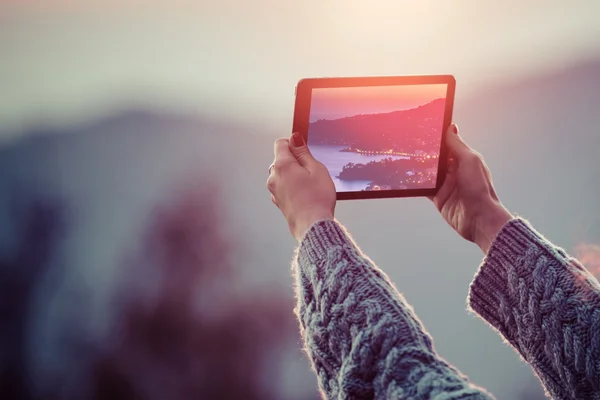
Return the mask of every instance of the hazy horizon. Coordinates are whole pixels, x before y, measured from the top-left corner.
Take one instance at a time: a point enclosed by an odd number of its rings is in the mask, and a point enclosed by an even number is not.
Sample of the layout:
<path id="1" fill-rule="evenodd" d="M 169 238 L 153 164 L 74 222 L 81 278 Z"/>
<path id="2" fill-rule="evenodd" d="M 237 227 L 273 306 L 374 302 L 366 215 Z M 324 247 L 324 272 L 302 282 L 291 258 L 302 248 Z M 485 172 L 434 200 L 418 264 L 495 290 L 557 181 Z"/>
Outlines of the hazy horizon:
<path id="1" fill-rule="evenodd" d="M 134 2 L 84 2 L 9 0 L 0 3 L 0 51 L 3 56 L 0 78 L 0 133 L 19 135 L 34 123 L 69 125 L 107 115 L 133 104 L 151 108 L 181 110 L 213 116 L 217 119 L 255 122 L 270 128 L 287 131 L 293 115 L 294 87 L 299 80 L 306 77 L 404 75 L 450 73 L 457 78 L 457 100 L 493 85 L 562 68 L 568 64 L 600 55 L 599 1 L 584 0 L 572 5 L 558 0 L 522 2 L 511 1 L 500 4 L 462 0 L 450 3 L 386 0 L 372 5 L 356 0 L 309 1 L 274 5 L 268 0 L 247 3 L 231 0 L 213 3 L 191 4 L 175 1 L 153 0 L 140 7 Z M 303 28 L 310 20 L 310 29 Z"/>

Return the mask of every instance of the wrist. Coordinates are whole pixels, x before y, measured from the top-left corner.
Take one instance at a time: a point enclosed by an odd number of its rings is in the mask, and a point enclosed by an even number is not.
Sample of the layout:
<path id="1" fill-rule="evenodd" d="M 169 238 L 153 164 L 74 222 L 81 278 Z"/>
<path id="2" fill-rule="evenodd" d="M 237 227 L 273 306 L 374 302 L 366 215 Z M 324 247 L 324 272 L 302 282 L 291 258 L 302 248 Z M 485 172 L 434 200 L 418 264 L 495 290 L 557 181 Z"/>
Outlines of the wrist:
<path id="1" fill-rule="evenodd" d="M 474 242 L 480 247 L 483 252 L 487 254 L 493 242 L 502 229 L 508 222 L 514 218 L 512 214 L 500 203 L 494 203 L 477 219 L 476 223 L 474 237 Z"/>
<path id="2" fill-rule="evenodd" d="M 333 213 L 324 212 L 322 213 L 317 213 L 310 216 L 299 219 L 296 223 L 292 232 L 296 240 L 300 243 L 310 228 L 317 222 L 323 220 L 333 220 L 334 218 Z"/>

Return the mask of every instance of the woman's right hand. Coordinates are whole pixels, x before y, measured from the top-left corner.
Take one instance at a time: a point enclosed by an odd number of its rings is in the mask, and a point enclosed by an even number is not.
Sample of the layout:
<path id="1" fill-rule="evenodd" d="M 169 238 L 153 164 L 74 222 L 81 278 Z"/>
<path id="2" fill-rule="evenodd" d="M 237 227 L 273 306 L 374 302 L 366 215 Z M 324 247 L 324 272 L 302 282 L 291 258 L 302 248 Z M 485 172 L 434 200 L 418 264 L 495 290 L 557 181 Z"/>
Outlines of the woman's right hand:
<path id="1" fill-rule="evenodd" d="M 481 155 L 469 147 L 460 136 L 456 124 L 451 124 L 445 138 L 449 151 L 448 171 L 444 183 L 435 196 L 431 198 L 441 214 L 451 227 L 464 238 L 475 243 L 486 253 L 497 235 L 504 225 L 513 218 L 509 211 L 502 205 L 494 189 L 490 172 Z"/>
<path id="2" fill-rule="evenodd" d="M 288 223 L 289 228 L 294 237 L 300 242 L 307 231 L 315 222 L 324 219 L 333 219 L 336 202 L 336 189 L 327 168 L 313 157 L 303 137 L 298 133 L 294 133 L 290 139 L 278 139 L 275 143 L 275 159 L 269 171 L 269 177 L 267 181 L 267 187 L 271 193 L 272 202 L 281 210 Z"/>

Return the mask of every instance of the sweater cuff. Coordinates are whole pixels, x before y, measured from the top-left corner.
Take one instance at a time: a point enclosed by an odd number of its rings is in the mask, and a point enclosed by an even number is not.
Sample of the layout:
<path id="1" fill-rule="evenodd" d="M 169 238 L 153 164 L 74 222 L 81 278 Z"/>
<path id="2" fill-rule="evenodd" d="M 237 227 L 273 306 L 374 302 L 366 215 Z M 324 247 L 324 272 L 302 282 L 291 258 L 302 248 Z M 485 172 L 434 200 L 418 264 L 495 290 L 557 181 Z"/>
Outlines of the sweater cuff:
<path id="1" fill-rule="evenodd" d="M 342 246 L 353 242 L 346 230 L 337 221 L 330 219 L 325 219 L 314 223 L 305 234 L 300 243 L 298 254 L 299 262 L 307 261 L 313 263 L 326 257 L 332 246 Z"/>
<path id="2" fill-rule="evenodd" d="M 523 268 L 516 271 L 517 275 L 513 277 L 514 273 L 509 274 L 510 265 L 518 264 L 518 260 L 524 258 L 529 249 L 535 249 L 539 251 L 546 248 L 547 241 L 525 220 L 521 218 L 514 218 L 505 224 L 493 242 L 483 262 L 470 286 L 468 301 L 470 308 L 498 329 L 502 323 L 500 319 L 500 308 L 503 300 L 509 297 L 519 279 L 524 279 L 529 285 L 532 278 L 532 270 L 533 266 L 523 265 Z"/>

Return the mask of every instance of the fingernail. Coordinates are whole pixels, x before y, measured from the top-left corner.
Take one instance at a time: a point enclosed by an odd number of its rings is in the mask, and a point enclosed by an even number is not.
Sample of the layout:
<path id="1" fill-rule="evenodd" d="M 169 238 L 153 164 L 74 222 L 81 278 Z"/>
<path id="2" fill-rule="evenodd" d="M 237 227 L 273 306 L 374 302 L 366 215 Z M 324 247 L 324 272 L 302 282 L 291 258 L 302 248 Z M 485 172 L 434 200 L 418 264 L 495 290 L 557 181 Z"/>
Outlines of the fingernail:
<path id="1" fill-rule="evenodd" d="M 294 132 L 293 134 L 293 138 L 294 146 L 299 147 L 303 146 L 304 144 L 304 140 L 301 134 L 297 132 Z"/>
<path id="2" fill-rule="evenodd" d="M 456 124 L 452 124 L 452 131 L 454 134 L 458 134 L 458 128 Z"/>

